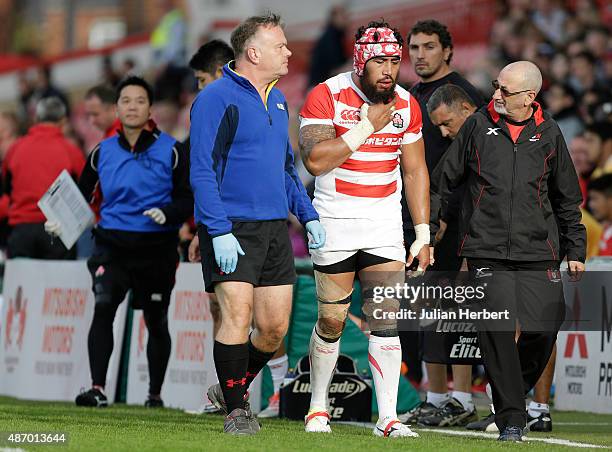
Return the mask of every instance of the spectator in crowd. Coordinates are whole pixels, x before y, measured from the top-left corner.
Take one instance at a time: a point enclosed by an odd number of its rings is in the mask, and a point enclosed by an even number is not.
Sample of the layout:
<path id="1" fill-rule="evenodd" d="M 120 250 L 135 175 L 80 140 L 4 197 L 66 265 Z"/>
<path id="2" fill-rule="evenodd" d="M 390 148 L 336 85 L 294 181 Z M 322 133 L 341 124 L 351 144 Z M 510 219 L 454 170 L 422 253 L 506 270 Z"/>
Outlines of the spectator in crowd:
<path id="1" fill-rule="evenodd" d="M 564 35 L 564 26 L 567 18 L 567 14 L 565 10 L 561 8 L 557 0 L 535 0 L 535 10 L 532 15 L 532 19 L 534 23 L 543 34 L 551 41 L 555 44 L 563 43 Z"/>
<path id="2" fill-rule="evenodd" d="M 33 105 L 37 104 L 39 100 L 51 97 L 59 98 L 64 105 L 66 110 L 66 118 L 70 118 L 70 105 L 68 98 L 64 92 L 54 85 L 51 82 L 52 69 L 50 65 L 42 65 L 37 68 L 34 84 L 34 90 L 30 101 Z"/>
<path id="3" fill-rule="evenodd" d="M 0 161 L 4 160 L 7 152 L 11 145 L 16 141 L 19 136 L 19 121 L 16 113 L 4 111 L 6 112 L 0 112 Z"/>
<path id="4" fill-rule="evenodd" d="M 31 99 L 33 94 L 34 88 L 30 80 L 26 71 L 22 71 L 17 74 L 18 91 L 17 102 L 17 116 L 21 125 L 28 126 L 31 124 L 31 119 L 33 116 L 31 104 Z"/>
<path id="5" fill-rule="evenodd" d="M 348 57 L 345 47 L 345 39 L 346 29 L 348 25 L 348 13 L 344 6 L 339 5 L 331 8 L 326 27 L 322 34 L 314 45 L 310 59 L 309 82 L 309 87 L 315 86 L 330 77 L 332 73 L 346 63 Z"/>
<path id="6" fill-rule="evenodd" d="M 16 113 L 10 112 L 0 112 L 0 162 L 2 162 L 6 156 L 8 150 L 18 138 L 20 136 L 19 121 Z M 7 222 L 8 218 L 8 211 L 10 199 L 8 195 L 5 194 L 0 197 L 0 248 L 5 250 L 9 231 Z"/>
<path id="7" fill-rule="evenodd" d="M 126 58 L 121 65 L 119 75 L 122 79 L 128 77 L 126 76 L 132 75 L 136 68 L 136 64 L 134 60 L 131 58 Z"/>
<path id="8" fill-rule="evenodd" d="M 91 88 L 86 92 L 84 100 L 84 108 L 87 121 L 95 128 L 103 133 L 103 137 L 106 138 L 116 135 L 121 127 L 121 122 L 117 116 L 116 101 L 116 95 L 114 89 L 104 83 Z M 77 243 L 77 258 L 86 258 L 90 257 L 93 250 L 93 239 L 90 228 L 79 239 Z M 90 203 L 98 221 L 100 218 L 100 205 L 102 201 L 102 197 L 99 185 L 93 195 Z"/>
<path id="9" fill-rule="evenodd" d="M 90 154 L 78 185 L 85 198 L 90 200 L 97 185 L 102 186 L 101 218 L 94 232 L 95 250 L 87 264 L 93 280 L 95 308 L 88 339 L 89 362 L 93 386 L 76 397 L 76 405 L 102 407 L 108 403 L 104 390 L 108 365 L 113 348 L 113 323 L 116 312 L 128 290 L 132 289 L 132 307 L 143 310 L 143 315 L 149 334 L 147 353 L 149 369 L 149 394 L 145 407 L 164 407 L 160 396 L 171 348 L 167 314 L 178 261 L 177 245 L 178 227 L 192 214 L 193 202 L 188 177 L 188 157 L 183 147 L 172 137 L 160 131 L 150 119 L 150 111 L 153 98 L 152 89 L 143 79 L 133 76 L 122 81 L 117 87 L 117 110 L 121 126 L 118 134 L 102 141 Z M 50 234 L 57 235 L 61 230 L 61 225 L 48 221 L 44 227 Z"/>
<path id="10" fill-rule="evenodd" d="M 548 89 L 544 95 L 544 99 L 548 110 L 557 122 L 565 140 L 569 143 L 578 135 L 582 133 L 584 126 L 576 106 L 576 97 L 573 89 L 567 84 L 555 82 Z"/>
<path id="11" fill-rule="evenodd" d="M 105 54 L 102 58 L 102 83 L 110 86 L 115 87 L 121 79 L 119 74 L 114 70 L 112 56 L 111 54 Z"/>
<path id="12" fill-rule="evenodd" d="M 165 13 L 158 24 L 151 34 L 150 42 L 153 53 L 153 62 L 155 74 L 155 93 L 158 100 L 169 98 L 178 100 L 185 77 L 189 75 L 186 67 L 187 45 L 187 29 L 183 13 L 175 4 L 174 0 L 158 0 L 157 3 Z"/>
<path id="13" fill-rule="evenodd" d="M 606 59 L 607 52 L 609 51 L 609 45 L 610 33 L 607 27 L 600 25 L 592 28 L 587 31 L 584 39 L 587 49 L 596 59 L 597 63 L 596 72 L 597 77 L 601 80 L 605 79 L 606 75 L 603 63 Z"/>
<path id="14" fill-rule="evenodd" d="M 178 102 L 172 98 L 167 98 L 157 102 L 152 110 L 152 116 L 160 130 L 174 137 L 180 141 L 186 139 L 188 131 L 179 122 L 179 114 L 180 106 Z"/>
<path id="15" fill-rule="evenodd" d="M 575 4 L 575 14 L 579 21 L 587 28 L 601 24 L 601 15 L 599 9 L 598 0 L 577 0 Z"/>
<path id="16" fill-rule="evenodd" d="M 596 178 L 603 174 L 612 172 L 612 128 L 609 123 L 599 122 L 587 126 L 584 133 L 584 137 L 587 143 L 590 160 L 595 163 L 595 168 L 591 177 Z"/>
<path id="17" fill-rule="evenodd" d="M 116 134 L 117 130 L 121 125 L 119 118 L 117 117 L 116 104 L 115 100 L 116 96 L 114 90 L 107 85 L 99 85 L 91 88 L 86 92 L 84 105 L 86 117 L 90 124 L 99 130 L 104 133 L 104 137 L 107 138 Z"/>
<path id="18" fill-rule="evenodd" d="M 56 178 L 63 170 L 67 170 L 73 178 L 78 179 L 85 163 L 82 152 L 65 138 L 62 133 L 62 127 L 66 119 L 66 107 L 60 98 L 48 97 L 40 100 L 36 107 L 36 116 L 37 124 L 31 127 L 26 136 L 16 141 L 8 151 L 2 165 L 2 191 L 11 198 L 7 217 L 12 230 L 8 239 L 7 251 L 10 258 L 25 257 L 40 259 L 65 259 L 74 257 L 74 250 L 67 250 L 59 240 L 52 240 L 44 231 L 45 217 L 36 204 Z"/>
<path id="19" fill-rule="evenodd" d="M 559 83 L 564 83 L 569 75 L 570 68 L 569 64 L 569 60 L 566 54 L 562 52 L 557 52 L 553 57 L 551 62 L 549 75 L 552 80 Z"/>
<path id="20" fill-rule="evenodd" d="M 571 57 L 570 64 L 570 77 L 569 82 L 576 92 L 582 94 L 589 90 L 599 88 L 595 68 L 596 70 L 596 60 L 593 54 L 587 51 L 582 51 Z"/>
<path id="21" fill-rule="evenodd" d="M 593 171 L 595 165 L 589 158 L 589 151 L 587 142 L 583 136 L 576 136 L 570 143 L 569 148 L 570 156 L 575 167 L 582 195 L 583 201 L 581 206 L 582 222 L 585 226 L 587 233 L 587 259 L 598 255 L 599 239 L 602 233 L 602 227 L 586 208 L 588 197 L 588 185 L 590 176 Z"/>
<path id="22" fill-rule="evenodd" d="M 584 202 L 583 203 L 583 207 L 586 203 L 587 195 L 587 186 L 591 175 L 595 167 L 595 164 L 590 157 L 588 141 L 582 136 L 576 136 L 570 143 L 569 147 L 570 155 L 574 164 L 578 177 Z"/>
<path id="23" fill-rule="evenodd" d="M 608 256 L 612 257 L 612 174 L 606 174 L 590 182 L 588 187 L 589 199 L 589 207 L 593 213 L 593 215 L 598 221 L 602 223 L 603 231 L 599 243 L 598 256 Z"/>
<path id="24" fill-rule="evenodd" d="M 586 124 L 592 124 L 598 122 L 605 122 L 609 124 L 612 120 L 612 92 L 597 88 L 585 92 L 582 97 L 579 104 L 579 110 L 583 119 Z"/>

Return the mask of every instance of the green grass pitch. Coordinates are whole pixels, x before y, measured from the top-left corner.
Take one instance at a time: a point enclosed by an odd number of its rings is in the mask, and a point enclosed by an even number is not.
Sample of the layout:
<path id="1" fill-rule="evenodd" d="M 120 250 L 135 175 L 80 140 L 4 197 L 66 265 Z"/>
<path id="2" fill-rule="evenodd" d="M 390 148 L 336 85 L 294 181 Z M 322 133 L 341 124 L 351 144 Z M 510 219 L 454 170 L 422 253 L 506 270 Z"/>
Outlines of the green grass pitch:
<path id="1" fill-rule="evenodd" d="M 174 409 L 149 409 L 133 406 L 117 405 L 104 409 L 78 408 L 71 403 L 23 401 L 0 396 L 0 430 L 6 438 L 6 432 L 64 432 L 68 434 L 68 442 L 62 446 L 35 446 L 27 444 L 0 444 L 0 451 L 13 449 L 34 450 L 58 450 L 62 449 L 104 451 L 183 451 L 187 450 L 214 451 L 287 451 L 291 452 L 310 451 L 341 451 L 360 452 L 405 450 L 462 451 L 486 451 L 515 448 L 535 450 L 569 450 L 577 447 L 531 441 L 520 444 L 501 444 L 490 438 L 476 438 L 421 431 L 421 438 L 386 439 L 374 437 L 368 428 L 334 424 L 332 435 L 304 433 L 302 422 L 282 420 L 263 420 L 261 433 L 252 437 L 233 437 L 222 434 L 222 417 L 217 415 L 189 415 Z M 530 438 L 554 438 L 612 448 L 612 415 L 601 415 L 571 412 L 553 412 L 554 433 L 550 434 L 529 433 Z M 453 429 L 461 433 L 465 429 Z"/>

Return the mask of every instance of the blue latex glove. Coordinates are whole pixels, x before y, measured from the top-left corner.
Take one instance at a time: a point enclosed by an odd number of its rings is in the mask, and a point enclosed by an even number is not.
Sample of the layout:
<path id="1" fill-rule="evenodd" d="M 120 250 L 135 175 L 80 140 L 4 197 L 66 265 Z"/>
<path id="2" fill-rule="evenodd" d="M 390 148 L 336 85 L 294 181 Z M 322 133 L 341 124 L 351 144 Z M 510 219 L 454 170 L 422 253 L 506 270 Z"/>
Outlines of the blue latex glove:
<path id="1" fill-rule="evenodd" d="M 216 262 L 221 271 L 226 274 L 229 274 L 235 271 L 238 261 L 238 254 L 244 256 L 245 254 L 238 241 L 232 233 L 230 233 L 213 238 L 212 241 Z"/>
<path id="2" fill-rule="evenodd" d="M 308 248 L 311 249 L 317 249 L 323 247 L 325 243 L 326 239 L 326 234 L 324 228 L 318 220 L 313 220 L 308 222 L 305 226 L 306 230 L 310 237 Z"/>

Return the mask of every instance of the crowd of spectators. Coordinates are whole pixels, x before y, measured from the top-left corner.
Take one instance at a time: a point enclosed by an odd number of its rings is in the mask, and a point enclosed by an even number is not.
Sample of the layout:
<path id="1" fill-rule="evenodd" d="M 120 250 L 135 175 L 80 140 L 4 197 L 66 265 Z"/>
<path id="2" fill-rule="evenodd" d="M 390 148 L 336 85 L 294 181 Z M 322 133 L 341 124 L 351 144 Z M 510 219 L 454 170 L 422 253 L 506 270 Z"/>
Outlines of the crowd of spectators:
<path id="1" fill-rule="evenodd" d="M 589 233 L 589 256 L 600 254 L 600 250 L 612 250 L 612 218 L 589 205 L 589 185 L 595 180 L 612 171 L 612 93 L 610 86 L 612 75 L 612 41 L 603 3 L 593 0 L 500 0 L 495 5 L 496 19 L 492 27 L 486 55 L 471 65 L 465 77 L 489 99 L 492 92 L 491 82 L 502 67 L 512 61 L 529 60 L 537 64 L 544 77 L 543 89 L 537 99 L 558 123 L 567 143 L 579 176 L 584 197 L 583 212 Z M 146 75 L 155 87 L 156 100 L 151 113 L 159 128 L 180 140 L 187 138 L 190 105 L 197 92 L 196 81 L 187 64 L 185 17 L 168 2 L 168 10 L 150 39 L 155 62 Z M 0 112 L 0 159 L 4 160 L 6 153 L 18 138 L 34 125 L 36 105 L 42 98 L 55 97 L 64 102 L 69 120 L 62 125 L 65 136 L 86 155 L 105 134 L 91 112 L 93 104 L 103 102 L 99 108 L 110 108 L 108 99 L 101 99 L 90 91 L 84 96 L 82 89 L 67 93 L 53 84 L 53 66 L 43 65 L 20 75 L 15 110 Z M 350 64 L 345 40 L 352 38 L 346 9 L 336 6 L 331 11 L 320 38 L 314 42 L 307 85 L 311 86 Z M 99 83 L 112 89 L 126 74 L 142 72 L 130 58 L 120 61 L 112 54 L 101 56 Z M 8 200 L 4 197 L 0 202 L 0 218 L 6 218 Z M 0 236 L 6 236 L 6 227 L 0 227 Z M 603 193 L 612 198 L 609 186 Z M 406 31 L 413 24 L 400 24 Z M 0 237 L 0 247 L 7 240 Z M 305 254 L 305 247 L 297 254 Z M 601 183 L 596 185 L 602 193 Z"/>

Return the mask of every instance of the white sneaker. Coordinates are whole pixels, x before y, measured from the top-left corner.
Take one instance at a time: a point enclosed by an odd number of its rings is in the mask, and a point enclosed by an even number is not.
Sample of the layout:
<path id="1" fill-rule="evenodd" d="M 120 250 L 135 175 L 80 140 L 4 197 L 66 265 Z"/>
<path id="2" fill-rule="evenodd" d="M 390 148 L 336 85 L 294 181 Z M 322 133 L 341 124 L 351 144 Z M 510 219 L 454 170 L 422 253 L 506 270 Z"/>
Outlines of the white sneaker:
<path id="1" fill-rule="evenodd" d="M 418 433 L 412 431 L 408 426 L 403 424 L 396 418 L 386 417 L 388 418 L 380 419 L 373 430 L 374 436 L 385 437 L 419 437 Z"/>
<path id="2" fill-rule="evenodd" d="M 314 409 L 309 411 L 305 418 L 305 432 L 327 433 L 331 433 L 331 429 L 329 421 L 330 417 L 326 410 L 318 410 Z"/>
<path id="3" fill-rule="evenodd" d="M 184 410 L 185 413 L 190 414 L 196 415 L 209 414 L 218 414 L 221 412 L 214 404 L 210 403 L 203 403 L 198 409 L 194 410 Z"/>
<path id="4" fill-rule="evenodd" d="M 280 393 L 274 393 L 268 400 L 268 406 L 257 415 L 258 418 L 274 418 L 279 416 L 280 402 Z"/>

